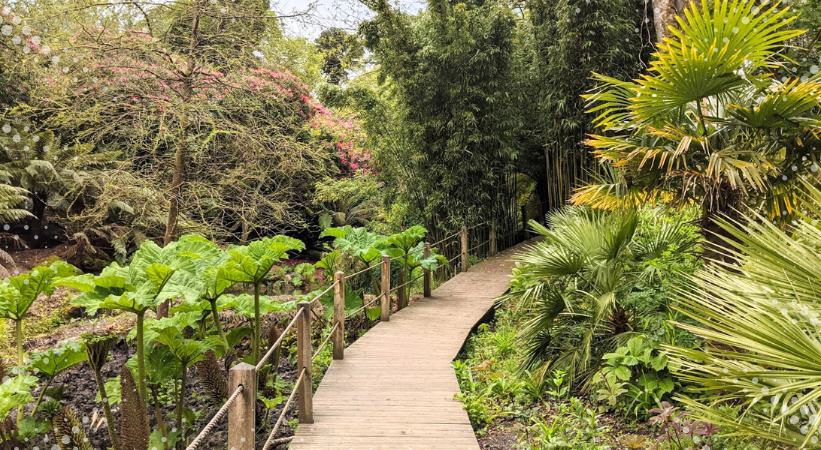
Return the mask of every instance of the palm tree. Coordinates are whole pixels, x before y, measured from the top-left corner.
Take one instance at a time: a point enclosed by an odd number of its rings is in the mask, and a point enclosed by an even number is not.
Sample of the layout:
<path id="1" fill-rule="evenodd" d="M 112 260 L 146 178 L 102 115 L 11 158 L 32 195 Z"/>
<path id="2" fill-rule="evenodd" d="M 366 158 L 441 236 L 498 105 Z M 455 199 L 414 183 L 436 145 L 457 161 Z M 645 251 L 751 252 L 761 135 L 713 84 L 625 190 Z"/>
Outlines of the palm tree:
<path id="1" fill-rule="evenodd" d="M 619 342 L 626 341 L 633 329 L 632 313 L 622 302 L 640 277 L 653 277 L 657 274 L 645 263 L 673 249 L 680 255 L 686 254 L 695 244 L 692 231 L 688 232 L 684 223 L 659 221 L 659 231 L 650 238 L 637 238 L 637 231 L 641 219 L 636 211 L 601 212 L 583 208 L 568 208 L 549 215 L 550 229 L 531 220 L 530 225 L 543 239 L 529 247 L 518 259 L 513 275 L 510 291 L 502 301 L 514 301 L 514 309 L 527 317 L 522 333 L 526 349 L 525 367 L 544 374 L 555 369 L 565 370 L 571 383 L 589 376 L 596 367 L 601 355 L 613 349 Z"/>
<path id="2" fill-rule="evenodd" d="M 697 398 L 680 397 L 692 413 L 731 432 L 765 439 L 800 448 L 819 448 L 821 417 L 821 230 L 814 218 L 821 217 L 821 190 L 807 185 L 802 196 L 811 216 L 795 220 L 785 231 L 754 212 L 746 224 L 724 219 L 719 221 L 729 236 L 726 249 L 734 262 L 718 262 L 694 276 L 680 293 L 678 310 L 691 321 L 676 325 L 706 340 L 703 348 L 693 349 L 673 347 L 668 348 L 680 378 L 696 386 Z"/>
<path id="3" fill-rule="evenodd" d="M 698 202 L 702 207 L 702 225 L 705 230 L 718 231 L 713 218 L 722 213 L 731 213 L 744 204 L 767 205 L 770 219 L 781 218 L 789 221 L 798 211 L 794 187 L 801 178 L 817 172 L 821 132 L 818 110 L 821 105 L 821 76 L 800 74 L 779 78 L 779 71 L 786 68 L 783 53 L 787 41 L 804 33 L 789 27 L 796 18 L 787 7 L 776 3 L 764 7 L 754 0 L 711 0 L 691 3 L 661 44 L 647 73 L 632 81 L 623 81 L 598 74 L 593 76 L 602 83 L 597 90 L 587 96 L 589 113 L 597 114 L 594 124 L 606 133 L 590 135 L 586 142 L 602 162 L 617 168 L 628 186 L 653 192 L 664 191 L 682 202 Z M 599 195 L 614 194 L 614 185 L 591 186 L 575 198 L 576 203 L 595 203 Z"/>

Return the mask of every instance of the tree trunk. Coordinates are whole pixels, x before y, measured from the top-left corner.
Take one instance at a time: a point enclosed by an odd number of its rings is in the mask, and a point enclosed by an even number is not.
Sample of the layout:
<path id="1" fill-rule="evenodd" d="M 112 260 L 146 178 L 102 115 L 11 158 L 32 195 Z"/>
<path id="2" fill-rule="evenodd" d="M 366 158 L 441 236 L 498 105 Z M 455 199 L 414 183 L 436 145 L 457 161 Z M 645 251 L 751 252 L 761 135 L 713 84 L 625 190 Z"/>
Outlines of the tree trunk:
<path id="1" fill-rule="evenodd" d="M 189 144 L 188 140 L 189 114 L 188 108 L 184 108 L 180 117 L 180 135 L 175 149 L 173 169 L 170 193 L 170 202 L 163 242 L 167 246 L 175 237 L 179 214 L 179 208 L 182 192 L 185 169 L 185 163 Z M 195 56 L 199 43 L 198 33 L 200 21 L 200 11 L 199 2 L 194 2 L 192 14 L 192 26 L 186 72 L 182 78 L 182 89 L 181 96 L 184 104 L 188 106 L 193 96 L 194 75 L 197 66 Z M 167 300 L 157 307 L 157 317 L 162 318 L 168 316 L 171 302 Z"/>
<path id="2" fill-rule="evenodd" d="M 664 38 L 670 34 L 668 28 L 676 25 L 676 16 L 682 13 L 690 0 L 653 0 L 653 8 L 654 24 L 657 42 L 661 42 Z"/>
<path id="3" fill-rule="evenodd" d="M 742 203 L 738 192 L 724 185 L 712 197 L 712 201 L 708 198 L 702 206 L 701 228 L 704 239 L 704 258 L 712 260 L 730 262 L 731 258 L 724 249 L 728 247 L 731 237 L 720 225 L 717 220 L 721 218 L 736 220 L 740 218 L 739 209 Z"/>

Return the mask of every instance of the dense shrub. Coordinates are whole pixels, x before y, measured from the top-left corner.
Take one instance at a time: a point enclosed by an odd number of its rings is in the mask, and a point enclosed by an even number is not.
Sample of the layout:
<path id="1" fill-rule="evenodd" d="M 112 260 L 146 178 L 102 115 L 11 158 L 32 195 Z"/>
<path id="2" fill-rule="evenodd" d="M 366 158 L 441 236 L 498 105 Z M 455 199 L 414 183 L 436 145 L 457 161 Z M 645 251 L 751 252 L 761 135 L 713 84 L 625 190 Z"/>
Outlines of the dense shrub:
<path id="1" fill-rule="evenodd" d="M 698 248 L 697 228 L 688 223 L 688 213 L 667 212 L 660 210 L 602 212 L 576 207 L 548 215 L 549 228 L 531 221 L 531 226 L 543 238 L 518 256 L 510 293 L 504 297 L 523 314 L 523 335 L 527 356 L 526 367 L 537 369 L 545 376 L 557 369 L 566 371 L 570 382 L 575 386 L 588 379 L 601 363 L 602 354 L 613 350 L 636 333 L 645 333 L 654 340 L 670 342 L 662 324 L 669 314 L 668 306 L 671 284 L 679 272 L 693 271 L 698 264 L 695 254 Z"/>

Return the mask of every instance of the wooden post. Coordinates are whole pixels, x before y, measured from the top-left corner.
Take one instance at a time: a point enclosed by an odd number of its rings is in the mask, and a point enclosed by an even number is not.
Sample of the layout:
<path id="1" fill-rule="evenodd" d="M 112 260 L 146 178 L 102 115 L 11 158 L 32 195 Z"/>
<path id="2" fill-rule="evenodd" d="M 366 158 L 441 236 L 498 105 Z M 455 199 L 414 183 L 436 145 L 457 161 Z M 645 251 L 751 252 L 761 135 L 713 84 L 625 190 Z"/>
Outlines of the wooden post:
<path id="1" fill-rule="evenodd" d="M 498 250 L 497 245 L 497 233 L 496 224 L 495 220 L 492 221 L 490 226 L 488 242 L 489 244 L 489 248 L 488 252 L 489 256 L 495 256 Z"/>
<path id="2" fill-rule="evenodd" d="M 301 373 L 304 368 L 305 375 L 300 386 L 294 387 L 299 389 L 299 423 L 313 424 L 312 385 L 311 369 L 312 367 L 312 351 L 310 327 L 311 319 L 311 302 L 302 302 L 298 304 L 301 316 L 297 323 L 297 374 Z"/>
<path id="3" fill-rule="evenodd" d="M 431 297 L 432 277 L 432 272 L 428 269 L 423 269 L 423 293 L 424 297 Z M 423 258 L 426 259 L 430 256 L 431 252 L 431 248 L 430 243 L 426 242 L 424 246 L 423 254 Z"/>
<path id="4" fill-rule="evenodd" d="M 391 310 L 390 292 L 391 270 L 391 265 L 390 258 L 383 255 L 381 263 L 381 321 L 386 322 L 390 320 Z"/>
<path id="5" fill-rule="evenodd" d="M 243 390 L 229 408 L 228 413 L 228 448 L 239 450 L 255 450 L 255 437 L 256 391 L 257 383 L 255 366 L 242 362 L 232 367 L 228 373 L 229 390 L 231 394 L 242 384 Z"/>
<path id="6" fill-rule="evenodd" d="M 333 338 L 333 359 L 338 360 L 344 359 L 345 335 L 345 277 L 343 272 L 336 272 L 334 275 L 334 305 L 333 316 L 336 327 Z"/>
<path id="7" fill-rule="evenodd" d="M 405 271 L 404 267 L 400 267 L 398 273 L 397 283 L 398 287 L 397 292 L 397 311 L 402 309 L 406 306 L 404 302 L 405 296 L 405 292 L 406 286 L 404 286 L 405 282 Z"/>
<path id="8" fill-rule="evenodd" d="M 463 226 L 460 231 L 461 251 L 461 271 L 464 272 L 468 271 L 469 267 L 468 252 L 469 239 L 468 238 L 468 231 L 466 226 Z"/>

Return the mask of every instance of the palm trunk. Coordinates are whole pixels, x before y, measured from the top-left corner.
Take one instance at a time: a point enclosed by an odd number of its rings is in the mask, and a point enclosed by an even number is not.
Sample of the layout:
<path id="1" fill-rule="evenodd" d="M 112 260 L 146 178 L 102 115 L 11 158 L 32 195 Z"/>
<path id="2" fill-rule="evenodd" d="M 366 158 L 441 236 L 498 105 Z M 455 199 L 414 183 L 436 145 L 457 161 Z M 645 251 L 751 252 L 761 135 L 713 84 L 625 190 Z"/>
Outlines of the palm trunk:
<path id="1" fill-rule="evenodd" d="M 661 42 L 664 38 L 670 34 L 668 28 L 677 24 L 675 17 L 683 12 L 689 0 L 653 0 L 653 9 L 654 25 L 656 33 L 657 42 Z"/>

